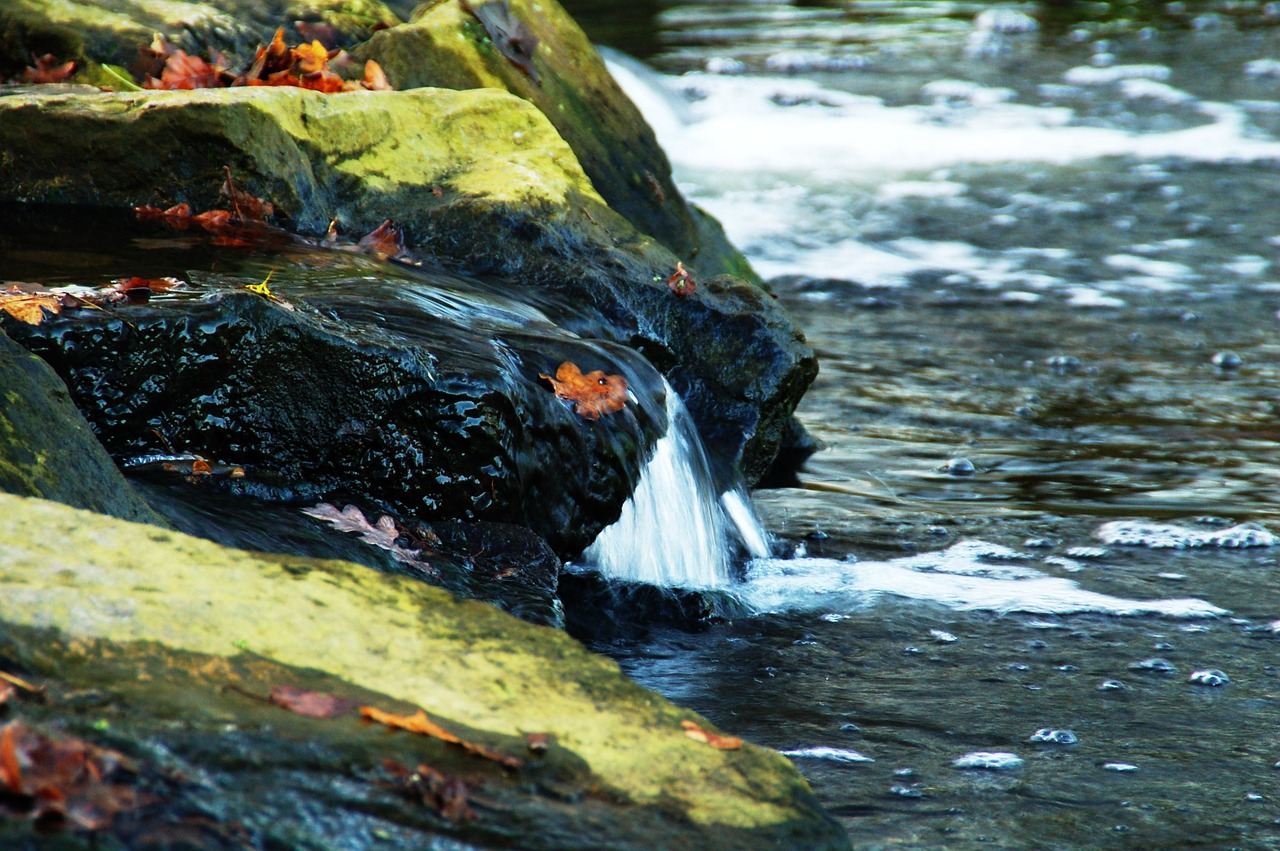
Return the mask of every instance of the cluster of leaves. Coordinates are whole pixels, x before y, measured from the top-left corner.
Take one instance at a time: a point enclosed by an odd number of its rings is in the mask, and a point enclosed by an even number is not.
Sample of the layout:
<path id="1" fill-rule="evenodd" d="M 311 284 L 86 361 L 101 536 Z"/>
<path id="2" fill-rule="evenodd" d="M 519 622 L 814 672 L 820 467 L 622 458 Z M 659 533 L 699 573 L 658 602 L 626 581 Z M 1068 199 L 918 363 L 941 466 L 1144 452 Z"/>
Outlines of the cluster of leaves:
<path id="1" fill-rule="evenodd" d="M 0 313 L 5 313 L 22 322 L 37 326 L 47 318 L 69 308 L 84 308 L 93 309 L 117 305 L 146 304 L 154 293 L 165 293 L 186 287 L 185 283 L 173 277 L 151 278 L 131 277 L 112 281 L 99 289 L 77 288 L 74 293 L 65 289 L 51 290 L 38 283 L 7 281 L 0 284 L 5 287 L 0 293 Z"/>
<path id="2" fill-rule="evenodd" d="M 576 364 L 566 361 L 559 366 L 554 377 L 543 373 L 538 376 L 551 383 L 557 398 L 572 403 L 577 414 L 585 419 L 594 421 L 606 414 L 615 413 L 624 409 L 628 396 L 627 381 L 622 375 L 606 375 L 601 369 L 584 374 Z"/>
<path id="3" fill-rule="evenodd" d="M 327 93 L 364 90 L 379 91 L 392 89 L 380 66 L 371 60 L 365 63 L 362 80 L 347 80 L 334 71 L 350 69 L 354 62 L 346 52 L 339 49 L 330 50 L 318 39 L 292 47 L 286 44 L 283 29 L 278 29 L 270 45 L 259 46 L 252 64 L 241 73 L 233 73 L 225 67 L 226 59 L 216 54 L 211 62 L 171 46 L 158 34 L 147 49 L 153 66 L 142 85 L 148 89 L 183 90 L 237 86 L 291 86 Z"/>
<path id="4" fill-rule="evenodd" d="M 107 828 L 118 813 L 135 809 L 148 801 L 132 784 L 137 772 L 123 755 L 71 737 L 55 739 L 44 735 L 15 720 L 0 728 L 0 813 L 11 818 L 29 818 L 43 826 L 68 825 L 91 831 Z"/>

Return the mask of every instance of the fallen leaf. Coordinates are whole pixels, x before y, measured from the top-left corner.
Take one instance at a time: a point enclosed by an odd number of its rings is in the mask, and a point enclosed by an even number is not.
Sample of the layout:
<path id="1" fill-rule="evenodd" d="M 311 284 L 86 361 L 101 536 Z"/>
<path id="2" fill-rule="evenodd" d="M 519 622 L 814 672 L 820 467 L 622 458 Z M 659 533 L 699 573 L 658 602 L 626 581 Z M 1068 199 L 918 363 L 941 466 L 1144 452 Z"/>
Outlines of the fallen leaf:
<path id="1" fill-rule="evenodd" d="M 566 361 L 559 366 L 554 377 L 540 373 L 539 377 L 551 383 L 558 398 L 574 403 L 576 413 L 588 420 L 598 420 L 601 415 L 621 411 L 625 406 L 627 395 L 627 382 L 622 375 L 607 375 L 599 369 L 584 375 L 576 364 Z"/>
<path id="2" fill-rule="evenodd" d="M 71 737 L 58 739 L 46 736 L 14 720 L 0 730 L 0 784 L 6 792 L 0 796 L 0 814 L 28 818 L 46 825 L 62 821 L 79 828 L 94 831 L 108 827 L 117 813 L 133 809 L 147 801 L 130 785 L 119 781 L 122 775 L 135 773 L 123 755 Z"/>
<path id="3" fill-rule="evenodd" d="M 450 732 L 431 721 L 424 711 L 420 709 L 412 716 L 395 715 L 371 706 L 362 706 L 359 711 L 363 717 L 388 726 L 421 734 L 455 745 L 469 753 L 494 761 L 506 768 L 514 770 L 524 766 L 524 761 L 517 757 L 500 753 L 484 746 L 467 741 Z"/>
<path id="4" fill-rule="evenodd" d="M 526 733 L 524 737 L 530 752 L 538 754 L 545 753 L 549 747 L 549 733 Z"/>
<path id="5" fill-rule="evenodd" d="M 0 681 L 0 707 L 6 703 L 16 694 L 17 690 L 15 686 L 7 682 Z"/>
<path id="6" fill-rule="evenodd" d="M 419 764 L 413 773 L 398 762 L 389 759 L 384 761 L 384 768 L 398 779 L 398 787 L 413 798 L 436 809 L 444 817 L 455 823 L 473 820 L 477 817 L 470 806 L 471 787 L 467 782 L 456 776 L 448 774 L 425 764 Z"/>
<path id="7" fill-rule="evenodd" d="M 530 78 L 532 82 L 540 85 L 540 80 L 533 62 L 534 56 L 539 40 L 512 11 L 505 0 L 493 0 L 475 5 L 467 0 L 461 0 L 462 7 L 479 20 L 496 49 Z"/>
<path id="8" fill-rule="evenodd" d="M 147 303 L 153 293 L 169 292 L 176 287 L 182 286 L 184 282 L 172 277 L 154 278 L 132 277 L 114 281 L 107 290 L 107 301 L 128 301 L 132 303 Z"/>
<path id="9" fill-rule="evenodd" d="M 32 325 L 40 325 L 50 315 L 59 314 L 68 303 L 75 303 L 70 296 L 54 293 L 41 292 L 35 293 L 24 292 L 14 287 L 0 294 L 0 312 L 4 312 L 25 323 Z"/>
<path id="10" fill-rule="evenodd" d="M 357 702 L 325 693 L 305 690 L 290 686 L 280 685 L 273 685 L 268 698 L 270 702 L 303 716 L 326 719 L 332 718 L 348 713 L 357 706 Z"/>
<path id="11" fill-rule="evenodd" d="M 158 90 L 188 90 L 200 88 L 220 87 L 224 85 L 223 79 L 224 69 L 216 65 L 212 65 L 202 58 L 190 55 L 181 49 L 177 49 L 168 54 L 160 79 L 150 76 L 143 83 L 144 88 Z"/>
<path id="12" fill-rule="evenodd" d="M 706 730 L 692 721 L 686 720 L 681 722 L 681 726 L 689 738 L 708 744 L 715 748 L 725 750 L 735 750 L 742 747 L 744 741 L 740 738 L 723 736 Z"/>
<path id="13" fill-rule="evenodd" d="M 374 253 L 393 258 L 403 253 L 404 249 L 403 235 L 394 226 L 392 220 L 388 219 L 380 225 L 376 229 L 360 239 L 358 245 Z"/>
<path id="14" fill-rule="evenodd" d="M 59 64 L 53 54 L 47 54 L 37 59 L 35 67 L 27 67 L 23 73 L 24 79 L 30 83 L 64 83 L 74 72 L 76 64 L 73 60 Z"/>
<path id="15" fill-rule="evenodd" d="M 235 216 L 243 221 L 264 221 L 274 214 L 274 206 L 269 202 L 259 199 L 247 192 L 236 187 L 230 168 L 224 165 L 225 180 L 221 189 L 221 194 L 229 199 Z"/>
<path id="16" fill-rule="evenodd" d="M 364 68 L 363 87 L 368 90 L 375 91 L 387 91 L 393 88 L 389 83 L 384 71 L 376 61 L 372 60 L 368 60 Z"/>
<path id="17" fill-rule="evenodd" d="M 439 575 L 431 564 L 422 558 L 423 553 L 420 549 L 401 545 L 398 541 L 402 538 L 413 537 L 409 531 L 399 526 L 390 515 L 382 515 L 376 524 L 370 524 L 358 507 L 348 504 L 341 512 L 332 504 L 322 503 L 313 507 L 301 509 L 303 513 L 326 522 L 339 531 L 358 533 L 362 541 L 389 551 L 396 560 L 433 576 Z"/>
<path id="18" fill-rule="evenodd" d="M 678 296 L 686 297 L 692 294 L 697 288 L 695 281 L 684 267 L 682 262 L 678 261 L 675 273 L 667 279 L 667 284 L 670 290 Z"/>
<path id="19" fill-rule="evenodd" d="M 294 57 L 302 74 L 315 74 L 325 70 L 329 60 L 329 51 L 320 41 L 314 40 L 309 44 L 303 44 L 293 49 Z"/>

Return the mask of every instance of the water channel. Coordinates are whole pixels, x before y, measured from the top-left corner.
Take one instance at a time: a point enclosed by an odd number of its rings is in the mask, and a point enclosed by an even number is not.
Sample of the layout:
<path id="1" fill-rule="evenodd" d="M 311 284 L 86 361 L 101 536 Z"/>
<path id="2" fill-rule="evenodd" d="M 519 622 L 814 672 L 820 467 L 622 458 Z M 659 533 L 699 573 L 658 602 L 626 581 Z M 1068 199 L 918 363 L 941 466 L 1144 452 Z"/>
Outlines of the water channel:
<path id="1" fill-rule="evenodd" d="M 942 3 L 666 4 L 639 29 L 584 1 L 576 10 L 597 39 L 644 56 L 647 69 L 614 54 L 614 69 L 655 126 L 688 196 L 717 215 L 805 330 L 823 368 L 798 415 L 823 446 L 790 486 L 753 494 L 778 558 L 747 561 L 737 595 L 753 613 L 693 633 L 664 627 L 595 641 L 635 678 L 758 743 L 788 752 L 860 847 L 1280 847 L 1280 579 L 1277 508 L 1280 257 L 1280 7 L 1273 3 L 1092 5 L 1074 20 L 1036 5 Z"/>

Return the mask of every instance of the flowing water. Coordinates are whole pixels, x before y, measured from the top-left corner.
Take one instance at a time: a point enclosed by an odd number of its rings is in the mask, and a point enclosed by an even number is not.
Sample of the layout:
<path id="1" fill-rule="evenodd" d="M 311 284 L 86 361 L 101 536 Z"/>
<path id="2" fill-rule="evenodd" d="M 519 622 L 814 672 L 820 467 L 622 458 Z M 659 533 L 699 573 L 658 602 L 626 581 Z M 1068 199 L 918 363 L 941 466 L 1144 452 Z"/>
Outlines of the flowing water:
<path id="1" fill-rule="evenodd" d="M 665 627 L 594 643 L 637 679 L 755 742 L 789 753 L 860 847 L 1280 847 L 1280 505 L 1280 4 L 1090 4 L 1097 21 L 1054 18 L 1035 5 L 943 3 L 666 3 L 641 36 L 609 29 L 585 1 L 579 11 L 597 36 L 642 53 L 655 73 L 614 54 L 614 69 L 659 133 L 687 195 L 719 217 L 805 331 L 823 368 L 797 413 L 822 446 L 792 486 L 753 494 L 777 557 L 736 559 L 728 587 L 748 613 L 693 633 Z"/>

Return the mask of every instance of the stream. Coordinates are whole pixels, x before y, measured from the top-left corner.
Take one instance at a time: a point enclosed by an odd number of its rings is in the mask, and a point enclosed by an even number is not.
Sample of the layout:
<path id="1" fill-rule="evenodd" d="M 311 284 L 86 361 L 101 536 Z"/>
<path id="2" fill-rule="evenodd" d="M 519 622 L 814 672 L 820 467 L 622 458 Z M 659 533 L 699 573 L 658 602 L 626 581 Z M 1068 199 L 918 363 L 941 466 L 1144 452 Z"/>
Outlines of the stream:
<path id="1" fill-rule="evenodd" d="M 860 847 L 1280 847 L 1280 672 L 1280 518 L 1277 511 L 1280 266 L 1280 8 L 1275 4 L 1149 4 L 1146 20 L 1045 18 L 1032 4 L 714 3 L 664 5 L 645 32 L 611 27 L 608 11 L 584 1 L 576 11 L 596 38 L 644 57 L 647 67 L 611 52 L 614 71 L 655 127 L 687 195 L 717 216 L 807 334 L 823 370 L 797 414 L 823 446 L 789 487 L 755 491 L 754 502 L 779 558 L 747 560 L 736 594 L 751 612 L 694 633 L 663 627 L 593 641 L 636 679 L 736 733 L 789 754 Z"/>

